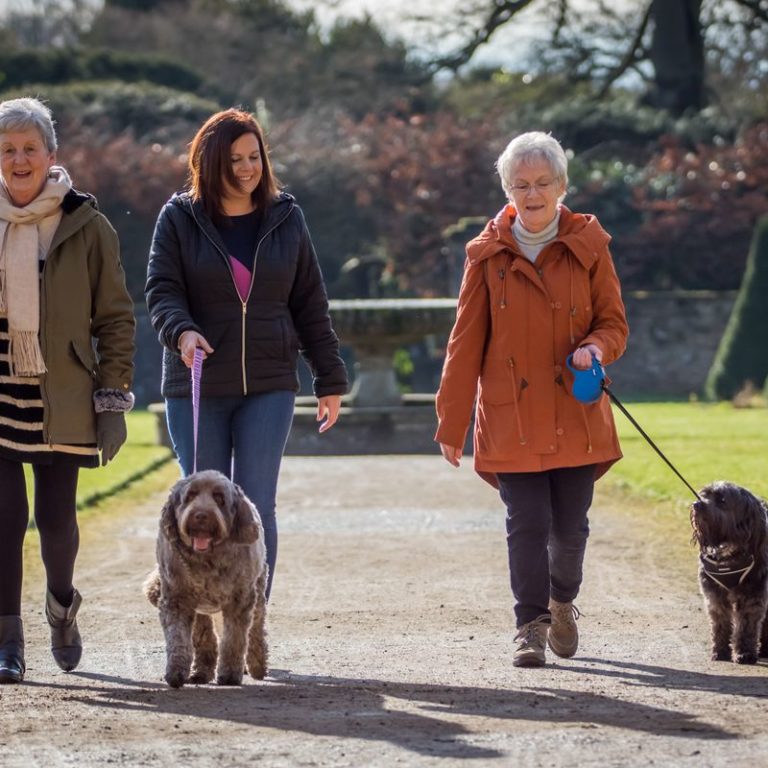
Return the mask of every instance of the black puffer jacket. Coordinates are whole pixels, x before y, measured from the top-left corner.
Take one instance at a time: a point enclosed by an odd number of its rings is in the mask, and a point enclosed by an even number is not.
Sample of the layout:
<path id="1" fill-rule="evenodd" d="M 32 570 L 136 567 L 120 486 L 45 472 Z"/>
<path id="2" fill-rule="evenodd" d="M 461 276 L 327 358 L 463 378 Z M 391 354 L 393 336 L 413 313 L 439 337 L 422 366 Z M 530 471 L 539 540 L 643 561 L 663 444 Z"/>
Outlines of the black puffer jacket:
<path id="1" fill-rule="evenodd" d="M 158 218 L 151 247 L 145 293 L 151 321 L 164 347 L 162 389 L 164 397 L 190 396 L 190 373 L 179 356 L 178 341 L 183 332 L 190 329 L 201 333 L 215 350 L 203 364 L 202 396 L 231 396 L 278 390 L 298 390 L 297 359 L 300 350 L 313 371 L 315 396 L 342 394 L 347 390 L 347 374 L 339 353 L 339 342 L 331 326 L 327 296 L 319 265 L 301 210 L 292 197 L 284 192 L 266 212 L 258 242 L 251 289 L 246 301 L 242 301 L 236 289 L 225 244 L 200 203 L 192 201 L 187 192 L 174 195 L 165 205 Z"/>

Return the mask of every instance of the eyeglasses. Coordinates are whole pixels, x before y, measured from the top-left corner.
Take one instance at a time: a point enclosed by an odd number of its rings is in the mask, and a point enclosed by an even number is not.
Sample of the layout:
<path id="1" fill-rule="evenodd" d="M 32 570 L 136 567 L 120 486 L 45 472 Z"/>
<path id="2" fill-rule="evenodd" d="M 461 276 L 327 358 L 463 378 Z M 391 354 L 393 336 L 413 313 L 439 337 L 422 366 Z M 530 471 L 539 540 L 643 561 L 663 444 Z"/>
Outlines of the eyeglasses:
<path id="1" fill-rule="evenodd" d="M 526 183 L 513 184 L 511 187 L 512 192 L 524 197 L 533 189 L 543 194 L 555 186 L 557 179 L 545 179 L 532 184 Z"/>

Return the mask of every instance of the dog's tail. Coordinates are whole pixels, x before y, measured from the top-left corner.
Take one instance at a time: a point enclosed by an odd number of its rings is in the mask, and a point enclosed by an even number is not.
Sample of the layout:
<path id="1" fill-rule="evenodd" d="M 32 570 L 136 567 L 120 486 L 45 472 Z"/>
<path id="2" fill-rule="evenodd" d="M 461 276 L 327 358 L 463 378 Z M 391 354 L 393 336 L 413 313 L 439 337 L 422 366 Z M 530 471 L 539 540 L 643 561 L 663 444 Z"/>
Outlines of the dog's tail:
<path id="1" fill-rule="evenodd" d="M 143 584 L 143 591 L 148 600 L 153 606 L 157 607 L 159 602 L 161 590 L 161 584 L 159 572 L 156 567 L 146 578 Z"/>

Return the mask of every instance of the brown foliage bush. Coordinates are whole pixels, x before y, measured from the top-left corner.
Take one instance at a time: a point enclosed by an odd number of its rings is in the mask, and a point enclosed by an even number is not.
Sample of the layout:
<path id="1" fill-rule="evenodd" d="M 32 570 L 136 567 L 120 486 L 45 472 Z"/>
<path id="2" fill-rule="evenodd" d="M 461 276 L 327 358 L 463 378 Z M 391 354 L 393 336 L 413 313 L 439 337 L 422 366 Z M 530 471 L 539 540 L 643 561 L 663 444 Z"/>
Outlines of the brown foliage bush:
<path id="1" fill-rule="evenodd" d="M 642 224 L 621 243 L 623 275 L 627 281 L 640 287 L 738 288 L 755 222 L 768 208 L 768 123 L 764 122 L 748 128 L 733 142 L 721 140 L 689 147 L 678 137 L 664 136 L 660 151 L 653 156 L 633 188 L 633 203 L 643 216 Z"/>

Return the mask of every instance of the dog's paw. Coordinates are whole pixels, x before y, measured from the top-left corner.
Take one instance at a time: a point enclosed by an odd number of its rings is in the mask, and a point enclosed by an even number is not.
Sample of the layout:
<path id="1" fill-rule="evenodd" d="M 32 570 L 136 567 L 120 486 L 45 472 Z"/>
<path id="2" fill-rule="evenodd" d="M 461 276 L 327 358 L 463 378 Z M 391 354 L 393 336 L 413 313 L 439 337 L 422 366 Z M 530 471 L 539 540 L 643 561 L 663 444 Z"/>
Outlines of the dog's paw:
<path id="1" fill-rule="evenodd" d="M 735 654 L 733 659 L 735 663 L 740 664 L 757 664 L 757 654 L 753 652 L 747 652 L 745 653 L 739 653 Z"/>
<path id="2" fill-rule="evenodd" d="M 254 663 L 248 665 L 248 672 L 251 677 L 258 680 L 263 680 L 267 673 L 267 669 L 266 664 L 260 663 Z"/>
<path id="3" fill-rule="evenodd" d="M 165 675 L 165 679 L 168 685 L 172 688 L 179 688 L 183 686 L 187 680 L 187 676 L 182 670 L 168 670 Z"/>
<path id="4" fill-rule="evenodd" d="M 200 685 L 208 684 L 212 681 L 214 676 L 212 671 L 193 671 L 189 678 L 188 682 L 191 684 Z"/>
<path id="5" fill-rule="evenodd" d="M 240 686 L 242 683 L 242 679 L 243 675 L 242 671 L 230 671 L 228 672 L 222 672 L 218 674 L 216 679 L 217 685 L 224 686 Z"/>
<path id="6" fill-rule="evenodd" d="M 713 648 L 711 654 L 711 660 L 716 661 L 731 661 L 731 653 L 730 648 L 723 649 Z"/>

